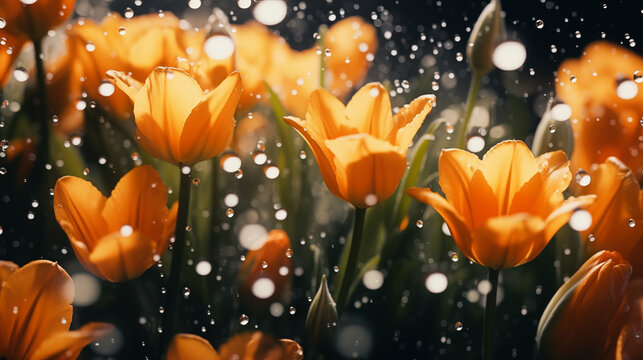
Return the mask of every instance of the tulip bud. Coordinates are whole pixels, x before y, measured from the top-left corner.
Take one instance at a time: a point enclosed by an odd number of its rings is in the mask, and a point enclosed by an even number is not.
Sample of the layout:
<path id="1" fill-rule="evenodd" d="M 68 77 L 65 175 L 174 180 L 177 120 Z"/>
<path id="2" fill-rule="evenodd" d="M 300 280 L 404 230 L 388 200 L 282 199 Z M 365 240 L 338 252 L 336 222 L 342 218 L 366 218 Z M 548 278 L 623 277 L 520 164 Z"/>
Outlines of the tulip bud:
<path id="1" fill-rule="evenodd" d="M 269 305 L 277 301 L 285 302 L 289 300 L 292 281 L 292 267 L 290 241 L 286 233 L 281 230 L 271 230 L 268 235 L 262 247 L 248 252 L 239 272 L 238 280 L 240 299 L 243 305 L 251 311 L 257 313 L 265 311 Z"/>
<path id="2" fill-rule="evenodd" d="M 312 302 L 307 315 L 306 324 L 307 333 L 310 343 L 314 345 L 320 345 L 325 343 L 329 337 L 338 319 L 338 315 L 335 302 L 330 294 L 327 283 L 326 276 L 322 274 L 321 284 Z"/>
<path id="3" fill-rule="evenodd" d="M 539 350 L 545 359 L 597 359 L 616 339 L 618 333 L 614 333 L 613 329 L 618 327 L 612 323 L 624 297 L 632 270 L 631 266 L 618 252 L 606 251 L 601 251 L 590 258 L 555 294 L 545 310 L 539 322 L 536 338 Z"/>
<path id="4" fill-rule="evenodd" d="M 491 71 L 494 67 L 492 59 L 493 53 L 499 36 L 502 30 L 502 26 L 500 16 L 501 9 L 499 0 L 492 0 L 483 10 L 475 24 L 468 41 L 467 52 L 467 60 L 472 70 L 480 75 L 483 75 Z"/>
<path id="5" fill-rule="evenodd" d="M 547 108 L 539 124 L 535 133 L 532 148 L 534 155 L 538 156 L 550 151 L 561 150 L 565 152 L 568 158 L 570 158 L 573 150 L 574 140 L 572 128 L 566 110 L 570 108 L 563 103 L 554 104 L 553 98 L 550 98 Z"/>

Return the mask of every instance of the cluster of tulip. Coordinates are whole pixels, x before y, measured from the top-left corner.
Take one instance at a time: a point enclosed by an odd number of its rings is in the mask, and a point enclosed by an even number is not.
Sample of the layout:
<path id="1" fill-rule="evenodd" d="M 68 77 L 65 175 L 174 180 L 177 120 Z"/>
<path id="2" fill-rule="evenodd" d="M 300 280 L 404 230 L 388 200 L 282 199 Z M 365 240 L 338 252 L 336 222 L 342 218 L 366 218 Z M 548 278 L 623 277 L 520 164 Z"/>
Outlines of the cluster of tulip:
<path id="1" fill-rule="evenodd" d="M 441 149 L 437 172 L 441 193 L 430 189 L 430 145 L 443 122 L 432 121 L 423 137 L 415 138 L 436 103 L 435 95 L 422 95 L 400 108 L 392 108 L 387 86 L 369 82 L 353 92 L 364 80 L 378 45 L 375 27 L 351 16 L 320 32 L 318 46 L 302 51 L 293 50 L 282 38 L 256 22 L 231 27 L 224 13 L 215 10 L 204 28 L 198 30 L 168 12 L 139 16 L 110 14 L 99 24 L 81 18 L 66 26 L 62 56 L 43 55 L 42 42 L 73 14 L 75 0 L 3 0 L 0 4 L 0 87 L 15 75 L 14 62 L 29 41 L 33 43 L 37 81 L 33 114 L 24 138 L 16 131 L 2 155 L 31 193 L 41 201 L 43 227 L 53 217 L 63 229 L 78 261 L 87 271 L 109 282 L 131 282 L 163 259 L 169 263 L 160 320 L 153 335 L 158 346 L 153 356 L 171 359 L 303 359 L 305 349 L 292 339 L 278 340 L 262 330 L 235 334 L 216 351 L 204 337 L 175 331 L 183 290 L 186 246 L 190 249 L 191 213 L 198 201 L 190 192 L 204 178 L 217 176 L 215 170 L 235 148 L 256 126 L 273 126 L 278 134 L 278 199 L 290 221 L 267 233 L 250 246 L 237 273 L 237 296 L 241 305 L 259 314 L 277 303 L 287 303 L 293 291 L 293 253 L 290 239 L 301 236 L 310 195 L 303 185 L 308 175 L 295 160 L 310 148 L 328 191 L 354 208 L 352 232 L 345 245 L 333 287 L 328 285 L 325 270 L 311 276 L 317 290 L 308 310 L 305 340 L 320 357 L 366 273 L 396 263 L 390 251 L 405 233 L 416 201 L 429 205 L 440 215 L 459 250 L 472 262 L 488 268 L 491 288 L 486 297 L 482 358 L 493 359 L 494 323 L 500 271 L 533 261 L 568 222 L 580 234 L 583 264 L 558 290 L 543 313 L 536 334 L 538 350 L 548 359 L 633 359 L 643 353 L 643 190 L 643 91 L 639 91 L 643 59 L 618 46 L 600 41 L 589 46 L 581 59 L 564 61 L 557 74 L 556 95 L 571 113 L 560 120 L 551 105 L 538 128 L 531 150 L 523 141 L 507 140 L 493 145 L 482 158 L 463 149 L 481 79 L 495 67 L 491 59 L 503 28 L 500 6 L 495 0 L 485 9 L 472 30 L 466 57 L 474 75 L 464 117 L 457 125 L 457 148 Z M 73 280 L 57 263 L 39 259 L 22 266 L 0 260 L 0 359 L 77 358 L 84 346 L 112 332 L 113 325 L 93 322 L 71 332 Z M 54 167 L 61 137 L 99 131 L 97 123 L 117 129 L 127 143 L 141 151 L 132 157 L 135 166 L 117 180 L 108 198 L 81 174 L 63 165 Z M 561 146 L 553 140 L 553 126 L 574 134 Z M 168 205 L 169 183 L 178 178 L 178 201 Z M 110 144 L 94 133 L 97 151 L 109 153 Z M 261 115 L 260 107 L 269 107 L 277 121 L 273 124 Z M 118 174 L 129 162 L 113 163 L 107 173 Z M 97 178 L 94 183 L 107 187 L 111 180 Z M 217 183 L 213 179 L 212 198 L 217 196 Z M 52 186 L 53 205 L 45 193 Z"/>

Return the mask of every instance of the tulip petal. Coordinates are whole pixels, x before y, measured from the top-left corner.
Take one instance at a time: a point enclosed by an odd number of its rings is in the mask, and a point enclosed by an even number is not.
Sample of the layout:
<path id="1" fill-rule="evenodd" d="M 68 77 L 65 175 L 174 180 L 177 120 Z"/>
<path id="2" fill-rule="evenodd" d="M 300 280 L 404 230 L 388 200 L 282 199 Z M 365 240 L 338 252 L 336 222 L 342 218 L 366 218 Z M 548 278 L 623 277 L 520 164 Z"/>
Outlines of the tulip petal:
<path id="1" fill-rule="evenodd" d="M 353 96 L 346 106 L 346 117 L 349 125 L 357 129 L 359 133 L 366 133 L 380 139 L 386 139 L 390 133 L 394 130 L 391 110 L 390 99 L 387 90 L 379 83 L 368 83 L 358 90 Z"/>
<path id="2" fill-rule="evenodd" d="M 342 102 L 325 89 L 317 89 L 311 94 L 306 115 L 306 119 L 304 128 L 310 131 L 312 137 L 319 142 L 324 141 L 321 139 L 332 139 L 344 135 L 359 133 L 354 124 L 347 121 L 345 113 L 348 112 Z"/>
<path id="3" fill-rule="evenodd" d="M 633 248 L 643 239 L 643 214 L 643 208 L 639 203 L 640 194 L 643 193 L 632 171 L 616 158 L 611 157 L 594 171 L 590 172 L 591 180 L 590 184 L 584 187 L 579 187 L 578 194 L 597 194 L 596 201 L 587 209 L 592 215 L 594 221 L 591 227 L 586 231 L 581 233 L 584 240 L 588 238 L 589 234 L 593 235 L 595 241 L 586 243 L 591 253 L 603 249 L 616 250 L 632 261 L 636 258 L 631 257 Z M 630 226 L 630 220 L 634 221 L 635 226 Z"/>
<path id="4" fill-rule="evenodd" d="M 548 216 L 551 211 L 548 206 L 547 201 L 547 197 L 543 194 L 550 194 L 543 190 L 543 177 L 540 172 L 536 172 L 530 180 L 523 184 L 523 186 L 515 193 L 513 198 L 510 203 L 508 214 L 526 213 L 544 218 Z M 558 204 L 562 203 L 563 199 L 562 198 Z"/>
<path id="5" fill-rule="evenodd" d="M 56 183 L 54 191 L 54 210 L 56 219 L 74 245 L 75 240 L 85 243 L 90 250 L 95 246 L 95 240 L 101 237 L 107 230 L 107 225 L 101 214 L 107 200 L 90 182 L 76 177 L 66 176 L 59 179 Z"/>
<path id="6" fill-rule="evenodd" d="M 279 341 L 282 346 L 284 350 L 284 354 L 281 360 L 302 360 L 304 355 L 302 347 L 295 341 L 288 339 L 280 339 Z"/>
<path id="7" fill-rule="evenodd" d="M 148 77 L 143 88 L 137 93 L 134 103 L 134 111 L 138 132 L 145 141 L 139 142 L 146 150 L 168 162 L 177 163 L 180 158 L 180 137 L 187 119 L 192 110 L 202 99 L 203 93 L 198 84 L 190 75 L 179 69 L 163 67 L 157 67 Z"/>
<path id="8" fill-rule="evenodd" d="M 2 287 L 2 283 L 14 272 L 19 268 L 15 263 L 8 261 L 0 261 L 0 293 L 1 295 Z"/>
<path id="9" fill-rule="evenodd" d="M 468 193 L 465 195 L 469 201 L 471 208 L 471 220 L 470 229 L 475 229 L 484 225 L 489 219 L 498 215 L 497 200 L 491 188 L 480 169 L 479 169 L 474 172 L 469 184 Z"/>
<path id="10" fill-rule="evenodd" d="M 187 119 L 183 128 L 180 141 L 181 147 L 180 161 L 184 164 L 192 164 L 218 155 L 226 149 L 231 143 L 235 123 L 234 113 L 241 94 L 241 79 L 238 71 L 234 71 L 217 87 L 208 93 L 191 112 Z"/>
<path id="11" fill-rule="evenodd" d="M 585 196 L 571 197 L 566 200 L 555 210 L 549 215 L 545 221 L 546 223 L 546 236 L 548 240 L 552 238 L 559 229 L 569 221 L 573 212 L 578 209 L 586 208 L 594 202 L 597 197 L 594 195 L 583 195 Z"/>
<path id="12" fill-rule="evenodd" d="M 471 250 L 472 241 L 471 232 L 467 226 L 463 218 L 457 211 L 453 205 L 440 195 L 424 188 L 410 188 L 405 191 L 408 195 L 425 204 L 432 206 L 445 221 L 454 240 L 459 248 L 465 256 L 474 261 L 479 262 L 479 259 L 475 257 Z"/>
<path id="13" fill-rule="evenodd" d="M 42 343 L 37 346 L 37 350 L 33 356 L 32 360 L 59 360 L 74 359 L 78 357 L 83 348 L 91 342 L 100 338 L 108 334 L 114 330 L 114 326 L 106 323 L 89 323 L 75 331 L 63 332 L 59 332 L 49 337 Z"/>
<path id="14" fill-rule="evenodd" d="M 0 335 L 0 351 L 5 358 L 12 359 L 31 359 L 37 349 L 31 344 L 39 344 L 49 337 L 59 332 L 66 332 L 70 326 L 73 310 L 71 304 L 74 294 L 73 282 L 67 273 L 55 263 L 44 260 L 36 260 L 16 270 L 3 282 L 0 298 L 0 321 L 2 328 Z"/>
<path id="15" fill-rule="evenodd" d="M 569 185 L 571 181 L 572 175 L 569 169 L 569 161 L 566 154 L 559 149 L 558 151 L 550 152 L 540 155 L 535 159 L 538 163 L 543 182 L 543 187 L 540 191 L 544 194 L 551 194 L 548 199 L 545 199 L 546 203 L 542 211 L 548 213 L 554 210 L 564 199 L 563 192 Z M 531 213 L 537 213 L 535 211 Z"/>
<path id="16" fill-rule="evenodd" d="M 248 332 L 235 335 L 220 347 L 219 351 L 221 359 L 255 359 L 278 360 L 283 359 L 284 354 L 284 350 L 280 343 L 271 336 L 260 331 Z"/>
<path id="17" fill-rule="evenodd" d="M 124 72 L 112 70 L 108 70 L 106 73 L 107 78 L 122 91 L 128 96 L 133 104 L 139 91 L 144 85 L 138 81 L 131 76 L 125 74 Z"/>
<path id="18" fill-rule="evenodd" d="M 12 65 L 14 61 L 20 54 L 23 46 L 27 39 L 12 36 L 4 31 L 0 30 L 0 38 L 5 39 L 5 45 L 2 46 L 7 48 L 0 51 L 0 88 L 2 88 L 8 81 L 11 77 L 12 71 Z M 11 49 L 11 51 L 7 50 Z"/>
<path id="19" fill-rule="evenodd" d="M 385 200 L 395 191 L 406 168 L 406 157 L 400 153 L 399 149 L 387 142 L 366 134 L 357 134 L 337 138 L 332 140 L 325 140 L 326 147 L 334 154 L 335 174 L 343 199 L 358 207 L 364 208 L 372 206 Z"/>
<path id="20" fill-rule="evenodd" d="M 468 196 L 469 192 L 469 184 L 474 173 L 481 165 L 481 161 L 475 154 L 459 149 L 446 149 L 441 152 L 439 159 L 439 173 L 440 177 L 439 182 L 441 188 L 444 193 L 446 198 L 453 206 L 467 224 L 471 224 L 471 220 L 473 216 L 471 212 L 472 207 Z"/>
<path id="21" fill-rule="evenodd" d="M 165 242 L 168 238 L 162 239 L 166 231 L 166 225 L 168 221 L 167 197 L 166 188 L 158 173 L 152 166 L 145 165 L 134 168 L 121 178 L 107 200 L 102 213 L 103 218 L 109 219 L 108 233 L 120 231 L 122 226 L 128 225 L 140 232 L 142 237 L 148 239 L 156 239 L 160 242 Z"/>
<path id="22" fill-rule="evenodd" d="M 545 238 L 545 223 L 539 218 L 522 213 L 506 216 L 491 218 L 482 227 L 475 229 L 473 234 L 472 251 L 475 257 L 482 260 L 481 265 L 496 269 L 500 269 L 514 267 L 530 261 L 538 255 L 550 240 Z"/>
<path id="23" fill-rule="evenodd" d="M 530 150 L 522 141 L 509 140 L 511 141 L 504 141 L 494 146 L 483 156 L 481 168 L 485 177 L 492 188 L 498 200 L 499 214 L 507 214 L 510 207 L 510 203 L 516 193 L 538 170 L 538 164 Z"/>
<path id="24" fill-rule="evenodd" d="M 426 117 L 431 111 L 435 105 L 435 95 L 422 95 L 413 100 L 410 104 L 403 106 L 397 114 L 393 118 L 393 127 L 391 132 L 386 137 L 390 142 L 395 144 L 401 149 L 407 149 Z"/>
<path id="25" fill-rule="evenodd" d="M 154 263 L 153 258 L 155 250 L 155 245 L 150 238 L 144 236 L 141 232 L 134 230 L 131 234 L 127 234 L 122 231 L 118 231 L 105 236 L 100 239 L 89 256 L 89 260 L 98 270 L 101 276 L 106 279 L 113 282 L 120 282 L 130 280 L 139 276 L 150 267 Z"/>
<path id="26" fill-rule="evenodd" d="M 220 358 L 218 354 L 208 341 L 199 336 L 190 334 L 176 334 L 172 340 L 168 348 L 167 353 L 166 360 L 219 360 Z"/>
<path id="27" fill-rule="evenodd" d="M 325 183 L 331 193 L 340 198 L 342 198 L 335 174 L 335 170 L 334 163 L 332 163 L 332 155 L 325 146 L 323 137 L 317 137 L 316 134 L 307 128 L 308 122 L 295 117 L 286 116 L 282 119 L 285 121 L 291 126 L 296 129 L 299 134 L 304 138 L 314 154 L 321 173 Z"/>

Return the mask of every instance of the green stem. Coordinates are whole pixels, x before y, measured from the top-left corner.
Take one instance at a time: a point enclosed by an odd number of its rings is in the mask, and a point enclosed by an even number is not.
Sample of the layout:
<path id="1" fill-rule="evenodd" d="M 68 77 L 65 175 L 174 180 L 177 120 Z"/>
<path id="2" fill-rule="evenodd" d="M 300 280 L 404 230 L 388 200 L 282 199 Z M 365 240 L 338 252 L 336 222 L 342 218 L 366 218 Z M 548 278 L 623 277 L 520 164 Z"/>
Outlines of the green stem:
<path id="1" fill-rule="evenodd" d="M 349 294 L 352 281 L 355 274 L 362 237 L 365 217 L 366 209 L 362 208 L 356 208 L 355 213 L 353 232 L 352 236 L 350 240 L 348 258 L 345 269 L 342 269 L 344 273 L 341 281 L 339 285 L 339 289 L 337 293 L 337 310 L 340 315 L 342 313 L 351 295 Z"/>
<path id="2" fill-rule="evenodd" d="M 40 127 L 40 139 L 37 154 L 37 158 L 40 166 L 44 169 L 44 165 L 49 161 L 48 157 L 49 153 L 49 126 L 48 105 L 46 87 L 46 73 L 42 57 L 42 46 L 41 39 L 33 40 L 35 58 L 37 81 L 37 94 L 38 98 L 37 117 Z"/>
<path id="3" fill-rule="evenodd" d="M 467 131 L 468 127 L 471 117 L 476 101 L 477 96 L 480 89 L 482 76 L 482 75 L 474 70 L 472 79 L 470 84 L 466 102 L 467 105 L 463 122 L 461 126 L 459 135 L 458 144 L 458 148 L 465 149 Z"/>
<path id="4" fill-rule="evenodd" d="M 163 354 L 169 343 L 173 334 L 173 323 L 176 306 L 180 297 L 180 276 L 183 263 L 183 255 L 185 246 L 186 230 L 188 219 L 189 206 L 191 185 L 190 172 L 184 173 L 183 168 L 180 164 L 181 173 L 180 178 L 179 203 L 175 231 L 175 240 L 172 246 L 173 250 L 169 279 L 169 283 L 166 295 L 166 307 L 164 315 L 162 318 L 162 340 L 160 344 L 159 357 Z"/>
<path id="5" fill-rule="evenodd" d="M 489 360 L 493 359 L 494 348 L 493 344 L 495 331 L 495 321 L 496 303 L 498 284 L 499 270 L 488 268 L 489 272 L 488 279 L 491 284 L 491 291 L 486 295 L 484 324 L 483 337 L 483 360 Z"/>

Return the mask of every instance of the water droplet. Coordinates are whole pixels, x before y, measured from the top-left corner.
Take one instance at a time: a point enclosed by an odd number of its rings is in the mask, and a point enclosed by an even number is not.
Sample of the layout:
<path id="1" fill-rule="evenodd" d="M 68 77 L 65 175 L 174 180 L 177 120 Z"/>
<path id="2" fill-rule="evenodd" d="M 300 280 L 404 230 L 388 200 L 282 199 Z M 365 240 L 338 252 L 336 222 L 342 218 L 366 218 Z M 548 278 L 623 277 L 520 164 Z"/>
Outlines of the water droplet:
<path id="1" fill-rule="evenodd" d="M 635 71 L 633 77 L 634 81 L 637 83 L 643 83 L 643 72 L 641 71 Z"/>
<path id="2" fill-rule="evenodd" d="M 234 177 L 237 179 L 242 179 L 243 177 L 243 171 L 241 170 L 239 170 L 235 172 Z"/>
<path id="3" fill-rule="evenodd" d="M 263 165 L 266 163 L 267 159 L 267 155 L 262 151 L 255 151 L 252 156 L 253 158 L 254 163 L 258 165 Z"/>
<path id="4" fill-rule="evenodd" d="M 432 86 L 431 86 L 433 91 L 438 91 L 439 89 L 439 85 L 437 81 L 432 81 Z"/>
<path id="5" fill-rule="evenodd" d="M 452 134 L 453 133 L 455 129 L 453 125 L 449 123 L 448 122 L 445 126 L 445 129 L 448 134 Z"/>
<path id="6" fill-rule="evenodd" d="M 186 287 L 183 290 L 183 295 L 185 299 L 188 299 L 191 293 L 191 292 L 190 288 Z"/>
<path id="7" fill-rule="evenodd" d="M 249 319 L 247 315 L 243 314 L 242 314 L 239 321 L 242 326 L 244 326 L 248 324 L 249 323 Z"/>
<path id="8" fill-rule="evenodd" d="M 24 67 L 20 66 L 16 68 L 15 69 L 13 73 L 14 78 L 19 82 L 24 82 L 28 80 L 29 79 L 29 75 L 27 71 Z"/>
<path id="9" fill-rule="evenodd" d="M 576 83 L 577 81 L 577 77 L 575 75 L 571 75 L 570 78 L 570 82 L 572 83 Z"/>
<path id="10" fill-rule="evenodd" d="M 66 323 L 67 325 L 67 319 L 64 317 L 62 317 L 61 320 L 61 324 L 65 325 Z"/>
<path id="11" fill-rule="evenodd" d="M 544 23 L 543 20 L 538 19 L 537 21 L 536 19 L 536 26 L 538 29 L 542 29 L 544 27 Z"/>
<path id="12" fill-rule="evenodd" d="M 83 171 L 83 175 L 87 176 L 90 172 L 89 168 L 85 168 Z"/>
<path id="13" fill-rule="evenodd" d="M 327 49 L 324 50 L 325 57 L 326 56 L 331 56 L 331 50 L 327 48 Z"/>
<path id="14" fill-rule="evenodd" d="M 0 175 L 3 175 L 7 174 L 7 169 L 4 167 L 0 167 Z"/>
<path id="15" fill-rule="evenodd" d="M 234 215 L 234 209 L 230 208 L 229 207 L 226 211 L 226 215 L 228 218 L 232 218 Z"/>
<path id="16" fill-rule="evenodd" d="M 93 42 L 89 41 L 85 44 L 85 49 L 90 53 L 95 51 L 96 49 L 95 43 L 94 45 Z"/>
<path id="17" fill-rule="evenodd" d="M 125 18 L 130 19 L 134 16 L 134 12 L 132 8 L 128 7 L 125 10 L 124 14 Z"/>
<path id="18" fill-rule="evenodd" d="M 457 262 L 459 261 L 459 257 L 457 253 L 452 251 L 450 251 L 449 254 L 449 256 L 452 262 Z"/>
<path id="19" fill-rule="evenodd" d="M 340 269 L 339 266 L 335 265 L 333 268 L 333 270 L 335 273 L 339 272 Z"/>
<path id="20" fill-rule="evenodd" d="M 629 219 L 628 222 L 628 224 L 630 228 L 634 228 L 636 225 L 636 221 L 633 219 Z"/>
<path id="21" fill-rule="evenodd" d="M 596 239 L 594 234 L 589 234 L 588 237 L 588 241 L 591 242 L 595 242 Z"/>
<path id="22" fill-rule="evenodd" d="M 17 306 L 13 306 L 12 311 L 12 312 L 14 315 L 18 314 L 18 308 Z"/>
<path id="23" fill-rule="evenodd" d="M 292 258 L 292 257 L 294 253 L 292 249 L 288 248 L 285 253 L 287 258 Z"/>
<path id="24" fill-rule="evenodd" d="M 421 220 L 417 220 L 416 225 L 418 228 L 422 228 L 423 226 L 423 221 Z"/>
<path id="25" fill-rule="evenodd" d="M 273 165 L 269 165 L 264 168 L 264 172 L 265 176 L 269 179 L 275 179 L 279 176 L 280 172 L 280 170 L 277 166 Z"/>
<path id="26" fill-rule="evenodd" d="M 461 331 L 463 328 L 463 324 L 461 322 L 457 322 L 456 321 L 455 326 L 456 331 Z"/>
<path id="27" fill-rule="evenodd" d="M 165 313 L 165 311 L 164 307 L 160 306 L 162 307 L 159 307 L 159 313 L 161 314 Z"/>
<path id="28" fill-rule="evenodd" d="M 548 129 L 551 134 L 552 132 L 552 134 L 556 132 L 556 129 L 554 125 L 549 125 Z"/>
<path id="29" fill-rule="evenodd" d="M 294 315 L 296 312 L 296 308 L 294 306 L 290 306 L 289 309 L 289 314 Z"/>
<path id="30" fill-rule="evenodd" d="M 118 33 L 122 36 L 126 34 L 126 29 L 123 27 L 121 27 L 118 29 Z"/>
<path id="31" fill-rule="evenodd" d="M 586 187 L 584 186 L 588 186 L 591 182 L 591 177 L 588 172 L 582 169 L 579 169 L 576 174 L 575 177 L 576 182 L 581 186 Z"/>
<path id="32" fill-rule="evenodd" d="M 234 153 L 229 152 L 222 155 L 220 161 L 220 165 L 224 171 L 230 173 L 234 173 L 240 170 L 242 162 L 240 157 Z"/>
<path id="33" fill-rule="evenodd" d="M 0 29 L 2 29 L 6 27 L 6 20 L 2 18 L 0 18 Z"/>
<path id="34" fill-rule="evenodd" d="M 592 224 L 592 218 L 591 214 L 586 210 L 581 209 L 574 211 L 569 221 L 569 224 L 571 228 L 577 231 L 584 231 L 590 228 Z"/>

